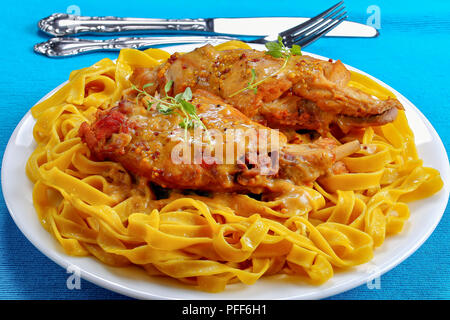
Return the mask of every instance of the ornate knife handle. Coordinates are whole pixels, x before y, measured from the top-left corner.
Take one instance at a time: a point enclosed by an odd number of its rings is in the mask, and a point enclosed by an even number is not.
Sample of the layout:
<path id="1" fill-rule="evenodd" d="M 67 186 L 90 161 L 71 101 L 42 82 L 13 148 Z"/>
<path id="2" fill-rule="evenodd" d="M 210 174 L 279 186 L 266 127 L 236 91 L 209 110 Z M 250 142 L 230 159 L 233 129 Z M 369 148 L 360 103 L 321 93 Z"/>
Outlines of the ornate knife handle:
<path id="1" fill-rule="evenodd" d="M 34 50 L 38 53 L 51 57 L 59 57 L 75 55 L 81 53 L 93 51 L 113 51 L 128 48 L 133 48 L 135 49 L 148 47 L 165 44 L 176 44 L 201 43 L 208 42 L 214 44 L 229 40 L 236 40 L 236 38 L 221 36 L 186 36 L 182 37 L 127 37 L 105 40 L 91 40 L 75 38 L 52 38 L 45 42 L 39 43 L 34 46 Z"/>
<path id="2" fill-rule="evenodd" d="M 135 18 L 103 17 L 95 17 L 79 16 L 60 13 L 56 13 L 39 21 L 37 26 L 43 31 L 54 36 L 62 36 L 83 33 L 113 33 L 125 31 L 171 30 L 179 31 L 181 30 L 188 31 L 212 31 L 212 19 L 157 19 Z"/>

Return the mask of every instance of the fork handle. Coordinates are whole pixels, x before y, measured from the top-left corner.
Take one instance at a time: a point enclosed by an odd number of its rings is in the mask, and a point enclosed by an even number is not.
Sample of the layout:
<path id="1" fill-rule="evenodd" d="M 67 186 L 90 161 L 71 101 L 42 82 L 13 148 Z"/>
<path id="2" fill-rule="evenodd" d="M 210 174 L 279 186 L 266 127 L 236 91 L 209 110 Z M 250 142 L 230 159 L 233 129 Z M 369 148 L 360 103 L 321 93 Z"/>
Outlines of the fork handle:
<path id="1" fill-rule="evenodd" d="M 208 42 L 214 44 L 229 40 L 236 40 L 236 38 L 221 36 L 185 36 L 183 37 L 126 37 L 104 40 L 92 40 L 76 38 L 52 38 L 45 42 L 39 43 L 34 46 L 34 50 L 38 53 L 51 57 L 59 57 L 75 55 L 81 53 L 93 51 L 115 51 L 127 48 L 133 48 L 135 49 L 167 44 L 176 44 L 199 43 Z"/>
<path id="2" fill-rule="evenodd" d="M 56 13 L 39 21 L 38 26 L 42 31 L 54 36 L 63 36 L 84 33 L 113 33 L 125 31 L 142 31 L 157 30 L 212 31 L 212 19 L 158 19 L 136 18 L 122 18 L 109 16 L 107 17 L 97 17 L 79 16 L 60 13 Z"/>

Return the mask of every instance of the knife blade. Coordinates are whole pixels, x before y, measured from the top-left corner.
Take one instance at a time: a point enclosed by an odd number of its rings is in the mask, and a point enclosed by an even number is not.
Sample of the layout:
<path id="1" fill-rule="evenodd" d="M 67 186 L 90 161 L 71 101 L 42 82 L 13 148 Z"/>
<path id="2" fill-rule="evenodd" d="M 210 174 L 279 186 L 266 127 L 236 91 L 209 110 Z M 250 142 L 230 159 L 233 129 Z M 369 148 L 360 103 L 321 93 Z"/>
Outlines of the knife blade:
<path id="1" fill-rule="evenodd" d="M 276 34 L 306 21 L 310 18 L 298 17 L 267 17 L 245 18 L 218 18 L 196 19 L 163 19 L 141 18 L 97 17 L 80 16 L 57 13 L 39 21 L 38 26 L 41 30 L 53 36 L 62 36 L 87 33 L 115 33 L 128 31 L 151 32 L 165 31 L 166 32 L 177 32 L 181 31 L 197 33 L 200 32 L 207 32 L 231 35 L 252 36 L 265 36 L 269 34 Z M 370 26 L 350 21 L 345 21 L 325 35 L 329 37 L 375 37 L 379 34 L 376 29 Z"/>
<path id="2" fill-rule="evenodd" d="M 265 36 L 272 33 L 276 34 L 280 32 L 291 28 L 308 20 L 310 18 L 294 17 L 269 17 L 265 18 L 219 18 L 211 19 L 210 26 L 212 32 L 234 35 Z M 377 29 L 367 25 L 349 21 L 344 21 L 325 35 L 327 37 L 376 37 L 378 33 Z"/>

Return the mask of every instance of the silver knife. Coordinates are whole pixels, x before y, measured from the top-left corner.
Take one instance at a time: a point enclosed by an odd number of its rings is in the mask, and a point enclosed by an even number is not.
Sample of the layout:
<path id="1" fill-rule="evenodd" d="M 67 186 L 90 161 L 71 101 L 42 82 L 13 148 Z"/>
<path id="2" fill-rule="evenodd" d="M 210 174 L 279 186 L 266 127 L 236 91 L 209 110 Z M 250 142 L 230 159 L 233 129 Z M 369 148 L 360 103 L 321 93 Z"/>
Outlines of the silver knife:
<path id="1" fill-rule="evenodd" d="M 161 19 L 139 18 L 97 17 L 80 16 L 58 13 L 52 15 L 39 21 L 38 26 L 41 30 L 53 36 L 61 36 L 85 33 L 116 33 L 126 31 L 164 31 L 168 32 L 172 31 L 211 32 L 232 35 L 259 36 L 265 36 L 269 34 L 275 34 L 295 26 L 308 20 L 310 18 L 294 17 L 268 17 L 246 18 L 218 18 L 196 19 Z M 326 34 L 327 37 L 375 37 L 379 34 L 376 29 L 370 26 L 354 22 L 345 21 Z"/>

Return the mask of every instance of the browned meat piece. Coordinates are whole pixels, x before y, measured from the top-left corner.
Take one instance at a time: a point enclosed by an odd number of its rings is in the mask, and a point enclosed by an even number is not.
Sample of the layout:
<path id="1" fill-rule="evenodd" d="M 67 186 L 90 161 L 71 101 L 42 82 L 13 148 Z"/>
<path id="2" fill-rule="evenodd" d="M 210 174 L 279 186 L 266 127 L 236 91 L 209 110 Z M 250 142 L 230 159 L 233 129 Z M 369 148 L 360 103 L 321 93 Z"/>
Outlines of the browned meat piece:
<path id="1" fill-rule="evenodd" d="M 336 61 L 335 63 L 318 60 L 312 59 L 295 59 L 298 70 L 300 81 L 295 82 L 292 89 L 294 94 L 314 102 L 324 111 L 336 114 L 347 116 L 363 118 L 381 114 L 393 108 L 404 109 L 399 101 L 390 97 L 386 100 L 379 100 L 364 92 L 358 89 L 346 86 L 350 77 L 350 73 L 340 61 Z M 346 73 L 349 74 L 345 76 L 340 76 Z"/>
<path id="2" fill-rule="evenodd" d="M 350 73 L 340 61 L 333 62 L 320 60 L 307 56 L 292 56 L 284 69 L 277 73 L 285 61 L 280 58 L 274 58 L 260 51 L 252 50 L 236 50 L 218 51 L 208 45 L 185 54 L 175 54 L 164 64 L 154 69 L 139 69 L 135 71 L 132 81 L 141 87 L 149 82 L 155 84 L 145 89 L 151 94 L 161 91 L 167 81 L 174 81 L 172 95 L 181 92 L 187 87 L 205 89 L 219 96 L 249 117 L 273 127 L 286 127 L 298 129 L 314 129 L 323 133 L 328 131 L 330 122 L 341 125 L 345 122 L 346 127 L 358 127 L 372 125 L 382 125 L 396 118 L 396 109 L 404 109 L 399 101 L 394 98 L 380 100 L 347 85 L 350 79 Z M 252 68 L 256 76 L 255 82 L 270 77 L 259 85 L 256 94 L 251 90 L 235 93 L 246 87 L 252 78 Z"/>
<path id="3" fill-rule="evenodd" d="M 265 104 L 259 109 L 260 114 L 262 115 L 267 122 L 267 125 L 272 128 L 281 128 L 279 129 L 289 128 L 297 130 L 301 129 L 314 130 L 322 132 L 323 128 L 328 128 L 329 124 L 336 120 L 336 116 L 331 113 L 326 112 L 322 110 L 313 102 L 294 95 L 288 95 Z"/>
<path id="4" fill-rule="evenodd" d="M 336 124 L 345 131 L 351 128 L 361 128 L 371 126 L 377 126 L 386 124 L 394 121 L 398 113 L 397 108 L 391 108 L 379 114 L 365 117 L 349 116 L 342 114 L 338 115 L 325 111 L 318 107 L 316 103 L 294 95 L 288 95 L 263 105 L 259 110 L 264 119 L 269 127 L 283 129 L 288 128 L 297 130 L 301 129 L 314 130 L 324 135 L 329 130 L 330 124 Z"/>
<path id="5" fill-rule="evenodd" d="M 163 114 L 154 108 L 149 110 L 144 107 L 145 97 L 138 104 L 125 99 L 110 110 L 99 111 L 93 124 L 83 123 L 78 132 L 95 157 L 101 160 L 108 159 L 122 163 L 125 168 L 136 175 L 145 177 L 155 183 L 168 188 L 219 191 L 247 191 L 258 193 L 272 189 L 277 179 L 286 179 L 298 185 L 312 182 L 318 177 L 331 171 L 336 155 L 335 142 L 330 139 L 321 139 L 314 143 L 299 145 L 286 144 L 286 137 L 277 131 L 265 127 L 251 120 L 239 111 L 207 92 L 198 91 L 194 95 L 192 102 L 196 107 L 196 112 L 208 129 L 209 134 L 214 133 L 228 143 L 226 137 L 228 129 L 239 129 L 243 131 L 249 129 L 268 129 L 268 146 L 264 155 L 259 143 L 256 147 L 257 156 L 274 155 L 279 162 L 279 167 L 270 162 L 264 161 L 253 163 L 248 159 L 251 155 L 252 142 L 246 143 L 242 136 L 234 135 L 231 142 L 234 157 L 230 164 L 223 156 L 221 162 L 218 150 L 222 148 L 224 157 L 227 143 L 220 144 L 218 149 L 211 150 L 214 143 L 189 136 L 188 150 L 192 150 L 191 154 L 195 155 L 195 147 L 204 152 L 208 149 L 211 156 L 191 159 L 194 164 L 173 162 L 173 153 L 184 141 L 183 129 L 179 127 L 180 117 L 177 113 Z M 237 153 L 237 147 L 245 144 L 244 153 Z M 261 170 L 264 165 L 270 170 L 263 174 Z M 279 140 L 279 145 L 273 144 L 275 137 Z M 355 148 L 346 154 L 354 152 Z"/>

